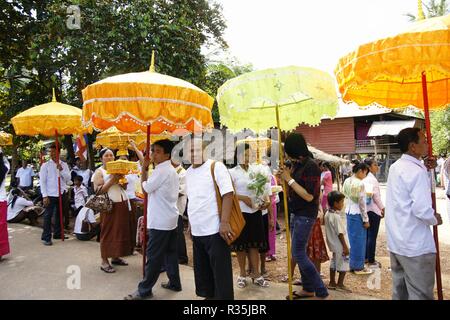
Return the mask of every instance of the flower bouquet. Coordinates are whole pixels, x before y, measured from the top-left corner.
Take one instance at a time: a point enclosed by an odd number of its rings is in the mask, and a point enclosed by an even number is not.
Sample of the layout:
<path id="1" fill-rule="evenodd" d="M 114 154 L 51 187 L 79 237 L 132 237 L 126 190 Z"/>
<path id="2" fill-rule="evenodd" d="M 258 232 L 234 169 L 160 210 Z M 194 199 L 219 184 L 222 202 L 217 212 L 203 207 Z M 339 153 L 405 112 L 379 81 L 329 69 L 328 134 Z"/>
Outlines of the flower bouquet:
<path id="1" fill-rule="evenodd" d="M 267 197 L 271 195 L 270 182 L 270 177 L 267 171 L 267 168 L 261 165 L 251 165 L 248 171 L 251 182 L 246 187 L 253 193 L 252 202 L 254 208 L 259 208 L 264 204 Z"/>

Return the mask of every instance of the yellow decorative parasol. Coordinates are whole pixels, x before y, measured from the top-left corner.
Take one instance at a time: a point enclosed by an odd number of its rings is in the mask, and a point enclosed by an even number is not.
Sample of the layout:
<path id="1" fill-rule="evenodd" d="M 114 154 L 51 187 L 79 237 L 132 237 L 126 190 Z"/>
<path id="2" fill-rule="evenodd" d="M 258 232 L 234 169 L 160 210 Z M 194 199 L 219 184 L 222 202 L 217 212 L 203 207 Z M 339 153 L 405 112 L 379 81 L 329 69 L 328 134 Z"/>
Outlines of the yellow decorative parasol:
<path id="1" fill-rule="evenodd" d="M 86 133 L 89 129 L 84 129 L 81 125 L 81 120 L 82 110 L 76 107 L 58 102 L 56 100 L 54 89 L 53 90 L 53 97 L 51 102 L 33 107 L 22 112 L 11 119 L 16 134 L 30 136 L 41 135 L 49 137 L 54 136 L 56 130 L 59 135 L 76 134 L 81 134 Z"/>
<path id="2" fill-rule="evenodd" d="M 55 136 L 55 140 L 57 153 L 57 160 L 59 163 L 59 146 L 58 135 L 77 134 L 83 134 L 90 129 L 81 127 L 81 109 L 66 104 L 60 103 L 56 101 L 55 91 L 53 88 L 53 96 L 51 102 L 33 107 L 17 115 L 11 119 L 16 135 L 25 135 L 30 136 L 41 135 L 49 137 Z M 61 233 L 61 238 L 64 242 L 64 233 L 62 213 L 61 182 L 58 170 L 58 180 L 59 202 L 60 213 Z"/>
<path id="3" fill-rule="evenodd" d="M 353 101 L 362 106 L 374 103 L 390 108 L 400 108 L 412 105 L 424 110 L 427 135 L 429 147 L 428 154 L 432 156 L 432 141 L 429 112 L 447 107 L 450 101 L 450 15 L 418 21 L 409 27 L 406 31 L 395 36 L 362 45 L 356 50 L 340 59 L 335 71 L 340 91 L 345 102 Z M 438 293 L 439 300 L 443 300 L 439 250 L 438 230 L 435 225 L 433 229 L 437 252 L 436 272 Z M 436 209 L 436 202 L 434 190 L 434 180 L 433 185 L 432 196 L 433 208 Z M 423 17 L 421 0 L 419 2 L 419 17 Z M 432 180 L 435 175 L 431 174 Z"/>
<path id="4" fill-rule="evenodd" d="M 161 133 L 165 131 L 173 132 L 177 130 L 186 130 L 191 132 L 206 127 L 214 127 L 211 112 L 214 99 L 205 92 L 194 85 L 183 80 L 155 72 L 154 67 L 154 54 L 152 54 L 152 63 L 149 71 L 124 74 L 110 77 L 90 85 L 82 91 L 83 99 L 83 114 L 82 121 L 84 126 L 92 126 L 97 130 L 101 131 L 113 126 L 124 132 L 135 132 L 139 130 L 146 132 L 147 126 L 151 124 L 151 133 Z"/>
<path id="5" fill-rule="evenodd" d="M 237 145 L 244 143 L 250 144 L 249 145 L 251 150 L 255 152 L 256 154 L 256 161 L 257 163 L 261 163 L 263 159 L 263 157 L 271 147 L 272 143 L 272 140 L 268 138 L 264 137 L 248 137 L 248 138 L 241 140 L 237 141 Z"/>
<path id="6" fill-rule="evenodd" d="M 11 134 L 1 131 L 0 134 L 0 146 L 6 146 L 13 145 L 12 136 Z"/>
<path id="7" fill-rule="evenodd" d="M 322 71 L 310 68 L 292 66 L 288 67 L 251 72 L 229 80 L 219 88 L 217 96 L 221 120 L 233 133 L 245 129 L 250 129 L 257 133 L 263 132 L 272 127 L 278 127 L 278 145 L 281 146 L 281 130 L 292 130 L 302 123 L 318 126 L 323 116 L 335 117 L 337 111 L 338 101 L 335 89 L 334 80 L 330 75 Z M 285 221 L 289 221 L 286 184 L 283 182 L 285 217 Z M 293 299 L 292 290 L 291 262 L 288 257 L 289 298 Z M 287 252 L 289 258 L 291 255 L 290 231 L 288 227 L 286 231 Z M 279 150 L 280 163 L 284 163 L 284 155 L 281 147 Z"/>
<path id="8" fill-rule="evenodd" d="M 151 65 L 149 71 L 124 74 L 110 77 L 90 85 L 82 91 L 83 99 L 83 109 L 82 124 L 87 127 L 93 126 L 97 130 L 102 131 L 114 126 L 121 131 L 132 133 L 138 131 L 147 132 L 147 145 L 146 150 L 150 150 L 150 134 L 159 134 L 165 132 L 180 133 L 200 131 L 204 128 L 214 127 L 211 112 L 214 99 L 201 89 L 190 83 L 183 80 L 155 72 L 154 61 L 154 52 L 152 52 Z M 146 234 L 144 234 L 143 263 L 143 271 L 145 264 L 145 256 Z M 147 207 L 147 195 L 145 195 L 144 204 L 144 211 Z M 144 214 L 144 226 L 147 222 L 147 214 Z M 148 160 L 149 152 L 145 152 Z"/>

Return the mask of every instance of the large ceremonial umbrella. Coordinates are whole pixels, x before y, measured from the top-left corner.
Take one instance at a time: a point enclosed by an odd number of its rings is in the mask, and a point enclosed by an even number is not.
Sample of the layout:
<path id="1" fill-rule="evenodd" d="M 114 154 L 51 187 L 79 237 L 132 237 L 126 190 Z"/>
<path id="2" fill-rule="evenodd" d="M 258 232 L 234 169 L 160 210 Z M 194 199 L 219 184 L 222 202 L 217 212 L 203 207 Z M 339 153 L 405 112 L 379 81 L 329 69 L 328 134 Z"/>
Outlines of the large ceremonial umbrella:
<path id="1" fill-rule="evenodd" d="M 362 106 L 377 102 L 383 106 L 391 108 L 402 108 L 412 105 L 424 110 L 426 129 L 430 157 L 432 153 L 432 141 L 429 112 L 433 110 L 442 109 L 449 105 L 450 81 L 450 15 L 444 16 L 415 22 L 403 33 L 359 46 L 357 50 L 341 58 L 336 68 L 335 73 L 343 100 L 347 102 L 352 101 Z M 440 266 L 438 234 L 437 225 L 433 227 L 437 253 L 436 271 L 438 294 L 439 299 L 443 299 Z M 432 198 L 433 208 L 436 209 L 436 203 L 434 181 L 432 181 Z M 421 4 L 419 0 L 419 14 L 421 11 Z"/>
<path id="2" fill-rule="evenodd" d="M 217 96 L 221 121 L 226 126 L 234 133 L 243 129 L 250 129 L 257 133 L 262 133 L 273 127 L 278 127 L 278 145 L 281 145 L 281 130 L 292 130 L 302 123 L 318 126 L 323 116 L 334 117 L 337 110 L 338 102 L 333 78 L 325 72 L 310 68 L 291 66 L 288 67 L 251 72 L 229 80 L 219 88 Z M 284 196 L 285 218 L 286 223 L 289 222 L 286 185 L 283 183 Z M 289 295 L 292 300 L 292 279 L 290 271 L 291 267 L 290 259 L 288 260 Z M 286 228 L 288 258 L 291 257 L 290 235 L 289 228 Z M 284 163 L 283 148 L 279 148 L 280 164 Z"/>
<path id="3" fill-rule="evenodd" d="M 12 139 L 12 135 L 3 131 L 0 131 L 0 146 L 8 146 L 13 144 Z"/>
<path id="4" fill-rule="evenodd" d="M 55 136 L 56 149 L 57 155 L 57 161 L 59 164 L 59 146 L 58 135 L 81 134 L 85 133 L 89 129 L 83 129 L 81 125 L 82 110 L 73 106 L 57 102 L 54 88 L 53 90 L 53 97 L 51 102 L 33 107 L 17 115 L 11 119 L 16 135 L 23 135 L 32 136 L 41 135 L 49 137 Z M 61 232 L 61 238 L 64 242 L 64 233 L 62 211 L 61 182 L 60 173 L 58 169 L 58 185 Z"/>
<path id="5" fill-rule="evenodd" d="M 83 99 L 83 114 L 82 119 L 83 125 L 88 127 L 92 125 L 95 129 L 101 131 L 113 126 L 124 132 L 135 132 L 139 130 L 147 133 L 147 148 L 146 157 L 149 157 L 150 141 L 150 134 L 159 134 L 165 131 L 172 132 L 194 132 L 206 127 L 214 127 L 211 112 L 214 99 L 205 92 L 189 82 L 155 72 L 154 63 L 154 53 L 152 53 L 151 65 L 149 71 L 125 74 L 109 77 L 88 86 L 82 91 Z M 144 238 L 143 262 L 145 266 L 145 250 L 146 242 Z M 146 194 L 144 208 L 146 213 L 147 201 Z M 144 214 L 144 224 L 146 224 L 147 214 Z"/>

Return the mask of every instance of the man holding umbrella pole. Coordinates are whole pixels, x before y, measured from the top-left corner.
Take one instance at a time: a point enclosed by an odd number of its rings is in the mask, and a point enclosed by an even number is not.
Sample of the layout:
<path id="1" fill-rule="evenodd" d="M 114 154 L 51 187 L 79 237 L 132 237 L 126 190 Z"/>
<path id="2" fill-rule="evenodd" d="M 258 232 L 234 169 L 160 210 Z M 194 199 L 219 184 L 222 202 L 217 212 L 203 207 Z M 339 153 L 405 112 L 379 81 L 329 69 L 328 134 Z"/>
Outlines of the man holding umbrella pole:
<path id="1" fill-rule="evenodd" d="M 40 186 L 43 199 L 43 204 L 45 208 L 44 217 L 44 222 L 43 231 L 41 239 L 44 245 L 48 246 L 52 245 L 52 218 L 54 215 L 55 219 L 53 237 L 55 239 L 61 239 L 61 216 L 59 212 L 59 197 L 60 195 L 58 191 L 58 175 L 61 175 L 61 196 L 67 190 L 66 183 L 71 180 L 70 170 L 67 164 L 57 158 L 57 147 L 55 143 L 50 146 L 50 155 L 51 159 L 42 165 L 39 175 L 40 179 Z"/>
<path id="2" fill-rule="evenodd" d="M 427 155 L 428 144 L 424 133 L 418 128 L 405 128 L 398 134 L 398 143 L 403 156 L 390 167 L 387 185 L 386 210 L 386 225 L 388 249 L 390 253 L 393 287 L 393 300 L 434 300 L 434 292 L 436 260 L 436 247 L 430 227 L 442 224 L 441 216 L 434 211 L 432 204 L 430 178 L 427 170 L 436 167 L 435 159 L 428 158 L 423 164 L 421 158 Z"/>

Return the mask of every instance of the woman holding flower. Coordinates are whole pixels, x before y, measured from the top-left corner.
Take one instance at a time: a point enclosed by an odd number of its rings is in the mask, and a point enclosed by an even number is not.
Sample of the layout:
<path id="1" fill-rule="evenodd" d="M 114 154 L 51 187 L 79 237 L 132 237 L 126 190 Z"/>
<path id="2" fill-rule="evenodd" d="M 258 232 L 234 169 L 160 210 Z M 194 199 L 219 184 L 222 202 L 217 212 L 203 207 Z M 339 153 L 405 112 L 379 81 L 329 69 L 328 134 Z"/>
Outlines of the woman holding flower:
<path id="1" fill-rule="evenodd" d="M 267 171 L 261 166 L 249 164 L 250 145 L 245 144 L 236 148 L 236 166 L 230 172 L 240 204 L 240 207 L 246 222 L 246 224 L 239 237 L 231 246 L 231 250 L 237 253 L 237 257 L 240 269 L 240 275 L 237 282 L 238 288 L 243 288 L 247 286 L 245 264 L 248 251 L 251 272 L 250 275 L 254 284 L 266 288 L 268 284 L 259 271 L 259 251 L 267 249 L 267 237 L 264 236 L 264 227 L 262 214 L 261 210 L 267 209 L 270 204 L 269 198 L 270 190 L 270 178 L 264 174 Z M 238 151 L 244 150 L 242 158 L 242 152 L 238 157 Z"/>

